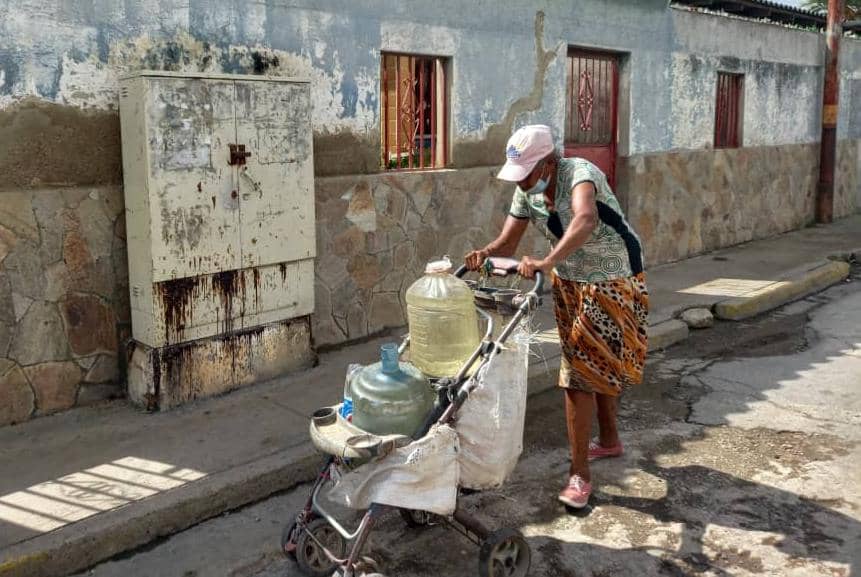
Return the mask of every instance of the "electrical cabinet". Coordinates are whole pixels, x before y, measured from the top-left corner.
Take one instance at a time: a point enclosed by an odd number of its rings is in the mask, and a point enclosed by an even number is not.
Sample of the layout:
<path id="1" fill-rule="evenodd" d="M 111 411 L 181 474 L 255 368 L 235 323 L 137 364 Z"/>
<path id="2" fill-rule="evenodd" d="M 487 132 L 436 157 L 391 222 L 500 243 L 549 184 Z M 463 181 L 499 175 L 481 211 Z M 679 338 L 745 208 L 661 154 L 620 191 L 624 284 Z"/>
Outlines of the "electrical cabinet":
<path id="1" fill-rule="evenodd" d="M 120 106 L 133 339 L 152 347 L 162 347 L 311 314 L 313 310 L 315 235 L 313 156 L 309 81 L 258 76 L 184 74 L 164 72 L 142 72 L 120 80 Z"/>

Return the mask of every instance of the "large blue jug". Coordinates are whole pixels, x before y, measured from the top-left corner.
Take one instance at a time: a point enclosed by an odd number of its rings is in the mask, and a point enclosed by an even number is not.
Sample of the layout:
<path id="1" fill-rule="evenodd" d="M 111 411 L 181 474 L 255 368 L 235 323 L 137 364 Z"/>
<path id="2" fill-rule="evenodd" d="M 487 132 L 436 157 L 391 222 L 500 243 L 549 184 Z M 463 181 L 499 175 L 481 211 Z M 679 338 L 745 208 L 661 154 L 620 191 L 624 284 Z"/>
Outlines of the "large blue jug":
<path id="1" fill-rule="evenodd" d="M 355 374 L 351 382 L 351 393 L 353 404 L 353 424 L 367 432 L 380 435 L 395 434 L 413 436 L 424 422 L 434 403 L 435 394 L 429 382 L 419 370 L 409 363 L 400 361 L 396 344 L 386 344 L 381 347 L 381 362 L 366 366 Z"/>

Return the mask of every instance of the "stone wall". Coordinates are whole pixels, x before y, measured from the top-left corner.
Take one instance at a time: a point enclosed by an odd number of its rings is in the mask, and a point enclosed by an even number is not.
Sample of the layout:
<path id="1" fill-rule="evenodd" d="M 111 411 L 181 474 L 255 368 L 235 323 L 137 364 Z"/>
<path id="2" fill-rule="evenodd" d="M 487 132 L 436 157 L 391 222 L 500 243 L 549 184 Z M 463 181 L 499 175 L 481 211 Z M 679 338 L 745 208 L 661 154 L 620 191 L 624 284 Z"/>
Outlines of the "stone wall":
<path id="1" fill-rule="evenodd" d="M 838 140 L 835 172 L 834 217 L 839 218 L 851 215 L 861 210 L 861 140 L 857 139 Z"/>
<path id="2" fill-rule="evenodd" d="M 31 190 L 0 193 L 0 425 L 6 424 L 121 395 L 118 343 L 126 336 L 129 319 L 127 272 L 122 189 L 114 186 Z"/>
<path id="3" fill-rule="evenodd" d="M 630 222 L 643 239 L 648 266 L 673 261 L 704 252 L 799 228 L 812 221 L 818 173 L 818 146 L 811 144 L 678 152 L 635 156 L 620 160 L 620 195 L 624 197 Z"/>
<path id="4" fill-rule="evenodd" d="M 367 176 L 317 178 L 316 197 L 318 251 L 316 271 L 316 313 L 314 317 L 314 338 L 318 346 L 331 345 L 367 336 L 392 327 L 406 325 L 404 294 L 411 283 L 422 275 L 426 262 L 448 254 L 457 265 L 469 249 L 483 246 L 496 236 L 508 212 L 513 186 L 497 180 L 495 167 Z M 547 241 L 530 230 L 521 245 L 521 252 L 544 253 L 547 249 Z"/>

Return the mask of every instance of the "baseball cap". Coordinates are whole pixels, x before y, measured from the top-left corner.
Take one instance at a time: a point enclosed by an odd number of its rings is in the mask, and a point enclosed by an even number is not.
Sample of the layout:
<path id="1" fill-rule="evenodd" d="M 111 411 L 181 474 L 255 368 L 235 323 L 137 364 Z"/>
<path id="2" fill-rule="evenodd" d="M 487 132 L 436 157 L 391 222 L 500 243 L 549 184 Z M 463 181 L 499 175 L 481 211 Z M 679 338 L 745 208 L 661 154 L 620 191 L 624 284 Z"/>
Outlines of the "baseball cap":
<path id="1" fill-rule="evenodd" d="M 505 164 L 497 175 L 499 179 L 511 182 L 518 182 L 524 180 L 533 169 L 538 162 L 555 149 L 551 129 L 545 125 L 527 125 L 515 131 L 509 139 L 506 148 L 506 154 L 507 160 Z"/>

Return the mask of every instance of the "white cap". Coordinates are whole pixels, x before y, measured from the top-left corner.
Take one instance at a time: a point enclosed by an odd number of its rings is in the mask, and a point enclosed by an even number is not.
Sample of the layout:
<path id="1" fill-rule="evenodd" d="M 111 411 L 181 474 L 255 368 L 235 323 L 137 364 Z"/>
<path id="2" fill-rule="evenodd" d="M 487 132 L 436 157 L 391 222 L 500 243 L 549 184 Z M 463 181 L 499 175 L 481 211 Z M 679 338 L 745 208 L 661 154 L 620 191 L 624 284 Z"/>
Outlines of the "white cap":
<path id="1" fill-rule="evenodd" d="M 448 255 L 446 255 L 440 260 L 428 262 L 425 269 L 425 274 L 430 274 L 449 273 L 452 269 L 452 263 Z"/>
<path id="2" fill-rule="evenodd" d="M 511 182 L 520 182 L 526 178 L 538 162 L 555 150 L 551 129 L 545 125 L 528 125 L 519 129 L 509 138 L 506 148 L 506 154 L 507 160 L 505 164 L 497 175 L 499 179 Z"/>

